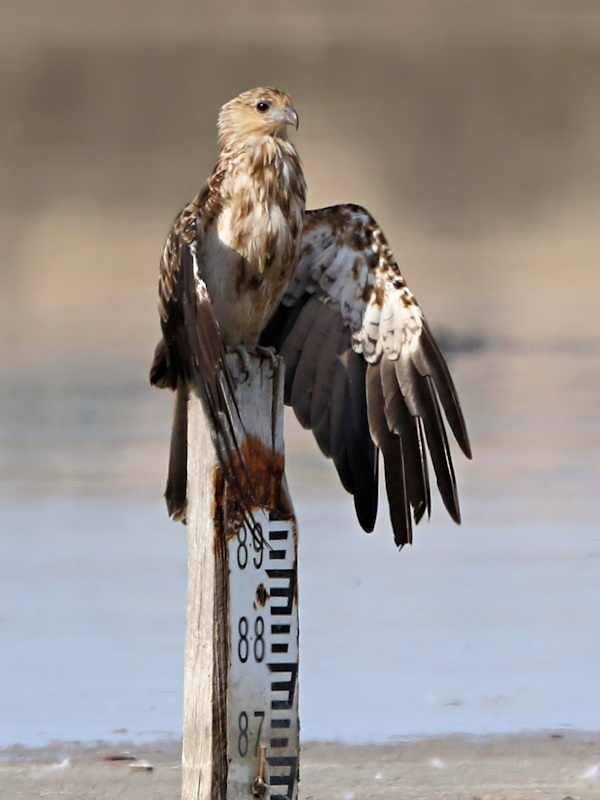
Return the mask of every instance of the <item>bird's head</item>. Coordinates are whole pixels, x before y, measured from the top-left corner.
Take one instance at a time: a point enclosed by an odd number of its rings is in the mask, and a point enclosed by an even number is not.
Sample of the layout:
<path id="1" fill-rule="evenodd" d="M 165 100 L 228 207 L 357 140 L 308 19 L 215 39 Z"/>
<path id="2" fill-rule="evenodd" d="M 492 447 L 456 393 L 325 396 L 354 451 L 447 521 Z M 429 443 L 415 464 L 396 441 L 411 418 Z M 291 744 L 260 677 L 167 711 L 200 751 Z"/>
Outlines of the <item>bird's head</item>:
<path id="1" fill-rule="evenodd" d="M 287 129 L 290 124 L 298 128 L 299 120 L 289 95 L 276 88 L 262 87 L 246 91 L 224 105 L 221 110 L 218 123 L 220 141 L 222 146 L 233 140 L 258 137 L 275 137 L 287 140 Z"/>

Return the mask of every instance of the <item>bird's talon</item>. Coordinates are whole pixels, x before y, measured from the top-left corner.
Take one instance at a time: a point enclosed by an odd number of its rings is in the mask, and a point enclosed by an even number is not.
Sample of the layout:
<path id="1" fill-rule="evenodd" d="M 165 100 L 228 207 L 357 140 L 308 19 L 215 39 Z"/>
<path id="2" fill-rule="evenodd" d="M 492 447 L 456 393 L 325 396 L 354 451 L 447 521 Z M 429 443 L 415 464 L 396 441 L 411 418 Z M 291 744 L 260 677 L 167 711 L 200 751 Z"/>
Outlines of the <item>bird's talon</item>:
<path id="1" fill-rule="evenodd" d="M 239 363 L 240 377 L 238 381 L 240 383 L 244 383 L 248 381 L 251 369 L 250 356 L 247 349 L 243 346 L 234 346 L 233 351 L 238 355 Z"/>
<path id="2" fill-rule="evenodd" d="M 279 363 L 279 357 L 277 353 L 275 348 L 271 346 L 267 346 L 257 345 L 255 349 L 256 354 L 261 358 L 269 361 L 272 369 L 275 370 Z"/>

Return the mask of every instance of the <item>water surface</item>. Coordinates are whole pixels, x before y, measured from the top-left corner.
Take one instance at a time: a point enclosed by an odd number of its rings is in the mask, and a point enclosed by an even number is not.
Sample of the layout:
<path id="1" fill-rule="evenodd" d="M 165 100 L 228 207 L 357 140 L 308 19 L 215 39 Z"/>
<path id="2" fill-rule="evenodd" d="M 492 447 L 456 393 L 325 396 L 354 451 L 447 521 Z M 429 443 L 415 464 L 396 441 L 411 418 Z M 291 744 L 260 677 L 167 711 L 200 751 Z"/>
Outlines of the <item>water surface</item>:
<path id="1" fill-rule="evenodd" d="M 600 438 L 596 419 L 600 382 L 596 347 L 588 345 L 561 353 L 538 349 L 492 348 L 455 356 L 452 362 L 472 434 L 476 459 L 471 465 L 456 455 L 464 521 L 457 529 L 436 502 L 431 521 L 418 527 L 413 548 L 396 553 L 384 508 L 374 535 L 363 535 L 354 520 L 351 501 L 310 439 L 288 418 L 288 470 L 300 528 L 301 716 L 303 739 L 382 740 L 425 733 L 500 732 L 554 728 L 597 729 L 600 719 L 598 610 L 600 606 L 600 535 L 597 500 Z M 2 447 L 0 635 L 0 746 L 20 742 L 33 746 L 54 739 L 149 739 L 180 736 L 186 581 L 186 530 L 168 520 L 160 497 L 168 437 L 170 400 L 146 388 L 144 377 L 124 364 L 112 370 L 53 365 L 32 375 L 12 374 L 3 398 Z"/>

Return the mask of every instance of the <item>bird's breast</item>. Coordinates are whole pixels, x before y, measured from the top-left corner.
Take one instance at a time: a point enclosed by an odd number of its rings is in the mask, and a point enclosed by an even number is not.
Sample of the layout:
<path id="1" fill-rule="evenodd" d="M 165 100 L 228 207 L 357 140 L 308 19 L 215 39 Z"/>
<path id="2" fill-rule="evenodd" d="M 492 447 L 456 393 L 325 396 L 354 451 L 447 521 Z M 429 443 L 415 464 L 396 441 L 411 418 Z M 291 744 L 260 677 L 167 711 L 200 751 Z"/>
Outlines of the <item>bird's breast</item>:
<path id="1" fill-rule="evenodd" d="M 225 346 L 255 345 L 278 304 L 297 263 L 303 216 L 303 207 L 300 203 L 288 205 L 284 208 L 276 202 L 246 202 L 238 196 L 235 201 L 225 207 L 206 233 L 201 262 L 203 275 L 206 282 Z"/>
<path id="2" fill-rule="evenodd" d="M 224 209 L 217 222 L 217 233 L 222 246 L 230 249 L 239 255 L 245 262 L 244 268 L 246 273 L 253 273 L 260 276 L 289 264 L 291 258 L 297 249 L 301 228 L 303 211 L 299 205 L 295 209 L 293 204 L 281 204 L 277 202 L 263 202 L 237 199 Z"/>

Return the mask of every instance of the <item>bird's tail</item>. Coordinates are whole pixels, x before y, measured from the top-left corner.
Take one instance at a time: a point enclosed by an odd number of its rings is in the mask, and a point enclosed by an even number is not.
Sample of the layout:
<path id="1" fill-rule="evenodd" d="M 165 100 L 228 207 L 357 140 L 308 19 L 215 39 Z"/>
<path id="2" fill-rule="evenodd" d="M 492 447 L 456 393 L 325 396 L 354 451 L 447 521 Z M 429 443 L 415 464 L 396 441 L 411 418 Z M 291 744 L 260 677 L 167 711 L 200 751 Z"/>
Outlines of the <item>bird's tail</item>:
<path id="1" fill-rule="evenodd" d="M 187 452 L 188 406 L 189 390 L 185 384 L 180 383 L 176 391 L 173 418 L 172 431 L 169 457 L 168 474 L 165 496 L 169 515 L 176 521 L 186 521 L 187 509 Z"/>

